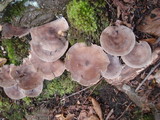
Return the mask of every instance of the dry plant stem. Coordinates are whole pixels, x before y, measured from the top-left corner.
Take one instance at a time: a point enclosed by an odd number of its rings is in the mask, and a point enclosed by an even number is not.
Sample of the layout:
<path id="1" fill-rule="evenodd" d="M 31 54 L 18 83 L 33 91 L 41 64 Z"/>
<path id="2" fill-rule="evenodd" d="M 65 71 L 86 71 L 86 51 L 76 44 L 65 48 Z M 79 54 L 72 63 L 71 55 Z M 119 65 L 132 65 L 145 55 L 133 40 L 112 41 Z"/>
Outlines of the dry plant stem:
<path id="1" fill-rule="evenodd" d="M 132 101 L 126 108 L 123 112 L 116 120 L 120 120 L 120 119 L 127 111 L 132 104 Z"/>
<path id="2" fill-rule="evenodd" d="M 114 110 L 112 108 L 111 110 L 108 114 L 105 120 L 109 120 L 110 116 L 113 114 Z"/>
<path id="3" fill-rule="evenodd" d="M 65 101 L 64 100 L 71 97 L 84 91 L 90 88 L 92 86 L 89 86 L 81 90 L 70 95 L 69 96 L 63 97 L 61 101 Z"/>
<path id="4" fill-rule="evenodd" d="M 160 64 L 160 60 L 151 70 L 145 78 L 138 86 L 135 91 L 136 93 L 140 88 L 145 82 L 149 77 L 155 70 Z"/>

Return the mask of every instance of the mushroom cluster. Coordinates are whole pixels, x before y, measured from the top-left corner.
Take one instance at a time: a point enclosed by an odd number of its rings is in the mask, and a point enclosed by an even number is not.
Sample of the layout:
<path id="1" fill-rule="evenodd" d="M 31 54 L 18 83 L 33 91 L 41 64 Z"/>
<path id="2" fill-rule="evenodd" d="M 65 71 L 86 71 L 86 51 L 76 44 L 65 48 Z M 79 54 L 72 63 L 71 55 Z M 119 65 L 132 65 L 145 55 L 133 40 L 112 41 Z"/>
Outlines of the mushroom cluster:
<path id="1" fill-rule="evenodd" d="M 68 30 L 69 28 L 67 21 L 63 17 L 56 20 L 41 26 L 32 28 L 30 30 L 28 29 L 24 29 L 12 26 L 13 25 L 7 24 L 3 25 L 2 35 L 5 37 L 20 36 L 20 35 L 28 32 L 28 30 L 31 34 L 32 39 L 30 43 L 31 47 L 31 50 L 29 54 L 28 58 L 23 59 L 23 63 L 19 66 L 12 65 L 5 65 L 1 68 L 0 69 L 0 86 L 3 87 L 4 91 L 8 97 L 9 97 L 16 100 L 21 99 L 27 96 L 30 97 L 35 97 L 39 95 L 42 91 L 43 87 L 43 81 L 46 80 L 51 80 L 59 76 L 64 72 L 65 68 L 64 63 L 60 60 L 59 60 L 62 55 L 64 54 L 68 47 L 68 40 L 67 42 L 64 36 L 64 32 Z M 11 33 L 5 34 L 9 26 L 10 29 L 11 27 Z M 23 33 L 19 33 L 22 29 Z"/>
<path id="2" fill-rule="evenodd" d="M 110 26 L 104 29 L 100 37 L 100 41 L 101 45 L 106 53 L 110 56 L 112 56 L 112 58 L 110 58 L 110 62 L 111 61 L 106 72 L 101 75 L 105 78 L 106 78 L 106 81 L 114 85 L 121 84 L 126 80 L 125 76 L 126 77 L 129 79 L 131 78 L 131 79 L 135 77 L 138 73 L 137 74 L 137 70 L 140 70 L 148 65 L 152 62 L 152 53 L 151 48 L 148 43 L 144 41 L 136 42 L 135 36 L 132 30 L 124 25 L 117 24 L 114 26 Z M 122 66 L 119 60 L 119 56 L 122 60 L 126 64 Z M 130 78 L 127 77 L 128 75 Z M 110 73 L 111 71 L 112 73 L 112 74 Z"/>
<path id="3" fill-rule="evenodd" d="M 30 29 L 19 29 L 10 25 L 5 24 L 2 32 L 4 37 L 12 37 L 14 34 L 5 34 L 5 31 L 7 31 L 6 26 L 8 26 L 15 29 L 11 32 L 15 32 L 15 36 L 20 36 L 30 32 L 32 40 L 30 41 L 31 49 L 28 58 L 23 59 L 23 64 L 19 66 L 12 65 L 4 65 L 0 70 L 0 86 L 4 88 L 6 95 L 12 99 L 20 99 L 26 96 L 33 97 L 38 96 L 42 92 L 44 80 L 51 80 L 61 75 L 66 68 L 70 72 L 73 80 L 84 86 L 90 86 L 96 84 L 101 78 L 101 76 L 105 78 L 107 82 L 113 85 L 119 85 L 134 78 L 140 71 L 152 62 L 152 52 L 150 47 L 148 43 L 144 41 L 137 42 L 134 34 L 132 30 L 125 26 L 118 24 L 114 26 L 110 26 L 104 29 L 100 37 L 100 42 L 101 46 L 94 44 L 88 46 L 84 43 L 77 43 L 70 47 L 66 54 L 65 63 L 63 63 L 60 59 L 64 54 L 68 47 L 68 42 L 65 38 L 65 33 L 69 28 L 67 21 L 63 17 L 56 20 L 41 26 L 35 27 Z M 121 64 L 123 63 L 119 60 L 122 59 L 125 64 Z M 18 32 L 22 30 L 25 32 L 20 33 Z"/>

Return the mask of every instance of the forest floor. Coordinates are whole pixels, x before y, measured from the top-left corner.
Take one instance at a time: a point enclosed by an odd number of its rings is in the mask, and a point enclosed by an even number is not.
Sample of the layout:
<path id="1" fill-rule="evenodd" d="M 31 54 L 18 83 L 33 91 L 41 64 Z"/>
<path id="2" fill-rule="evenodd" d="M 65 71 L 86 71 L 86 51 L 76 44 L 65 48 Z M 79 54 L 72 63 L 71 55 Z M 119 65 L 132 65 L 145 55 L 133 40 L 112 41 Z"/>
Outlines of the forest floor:
<path id="1" fill-rule="evenodd" d="M 1 88 L 0 91 L 0 119 L 19 120 L 66 120 L 77 120 L 79 115 L 83 109 L 87 114 L 92 114 L 99 115 L 95 112 L 94 105 L 95 105 L 91 99 L 93 99 L 97 101 L 101 108 L 100 112 L 102 112 L 103 119 L 110 120 L 154 120 L 156 115 L 160 114 L 160 85 L 156 84 L 155 74 L 160 71 L 160 66 L 157 66 L 154 70 L 149 76 L 147 80 L 141 87 L 139 91 L 135 93 L 135 99 L 128 96 L 124 92 L 120 91 L 117 87 L 109 84 L 102 78 L 100 82 L 95 85 L 91 87 L 85 87 L 81 86 L 76 83 L 71 81 L 67 72 L 66 71 L 62 77 L 57 78 L 51 82 L 45 80 L 45 84 L 43 92 L 39 97 L 35 98 L 26 98 L 22 100 L 17 100 L 17 101 L 9 99 L 5 94 Z M 107 24 L 113 24 L 117 20 L 121 20 L 127 26 L 131 28 L 134 32 L 136 36 L 137 41 L 144 39 L 149 42 L 153 50 L 158 47 L 160 47 L 160 41 L 157 35 L 150 34 L 140 31 L 137 27 L 142 25 L 146 16 L 149 16 L 152 10 L 156 8 L 160 8 L 160 0 L 101 0 L 97 9 L 96 14 L 99 20 L 98 31 L 88 34 L 82 31 L 78 30 L 71 25 L 67 38 L 71 39 L 70 46 L 79 41 L 77 39 L 83 38 L 85 42 L 90 42 L 94 43 L 99 44 L 98 38 L 103 29 L 106 27 L 105 21 L 106 19 Z M 27 7 L 23 8 L 20 6 L 27 0 L 18 3 L 18 9 L 17 7 L 17 3 L 10 3 L 1 13 L 0 20 L 1 24 L 8 22 L 16 26 L 26 27 L 30 28 L 36 26 L 38 26 L 53 20 L 60 16 L 63 16 L 67 19 L 66 5 L 71 1 L 67 0 L 37 0 L 37 7 L 31 4 Z M 31 39 L 30 35 L 28 35 L 23 38 L 13 38 L 7 42 L 4 42 L 5 40 L 1 38 L 0 42 L 0 46 L 5 48 L 0 52 L 1 56 L 0 57 L 4 57 L 8 59 L 7 65 L 12 63 L 19 64 L 22 62 L 22 59 L 28 56 L 29 46 L 28 44 Z M 140 83 L 144 80 L 149 73 L 160 61 L 160 55 L 159 58 L 151 65 L 144 70 L 137 76 L 126 84 L 134 90 L 138 87 Z M 16 51 L 13 56 L 16 54 L 17 58 L 10 57 L 7 48 L 9 42 L 12 46 L 12 50 Z M 97 0 L 88 0 L 92 6 L 93 5 L 96 9 L 94 2 Z M 160 14 L 158 18 L 160 24 Z M 64 118 L 70 115 L 70 118 Z M 20 50 L 25 47 L 25 50 Z M 20 46 L 19 49 L 15 47 Z M 103 25 L 100 28 L 99 25 Z M 16 39 L 16 42 L 12 41 Z M 64 58 L 62 56 L 62 61 Z M 101 10 L 102 12 L 97 11 Z M 61 81 L 64 80 L 65 82 Z"/>

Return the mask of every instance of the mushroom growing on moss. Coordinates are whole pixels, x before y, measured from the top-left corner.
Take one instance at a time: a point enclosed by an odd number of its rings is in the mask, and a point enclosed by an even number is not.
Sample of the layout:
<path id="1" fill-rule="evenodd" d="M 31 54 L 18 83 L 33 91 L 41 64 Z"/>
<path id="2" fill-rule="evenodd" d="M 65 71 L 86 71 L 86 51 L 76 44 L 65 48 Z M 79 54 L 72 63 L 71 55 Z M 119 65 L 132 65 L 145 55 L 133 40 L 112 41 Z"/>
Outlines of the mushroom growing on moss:
<path id="1" fill-rule="evenodd" d="M 28 65 L 26 62 L 25 64 L 23 63 L 22 65 L 18 66 L 13 70 L 11 72 L 12 77 L 18 82 L 18 86 L 23 89 L 26 90 L 28 90 L 33 89 L 37 87 L 42 83 L 43 83 L 43 76 L 37 71 L 35 69 L 32 65 Z"/>
<path id="2" fill-rule="evenodd" d="M 107 54 L 104 53 L 103 49 L 99 46 L 93 44 L 90 46 L 88 46 L 84 43 L 77 43 L 71 47 L 68 51 L 66 55 L 65 62 L 66 69 L 71 72 L 71 75 L 73 79 L 82 85 L 86 86 L 90 86 L 96 84 L 100 79 L 100 72 L 106 70 L 109 63 L 110 63 L 108 58 Z"/>
<path id="3" fill-rule="evenodd" d="M 7 23 L 3 25 L 2 28 L 2 37 L 7 38 L 12 38 L 13 36 L 21 38 L 22 37 L 28 34 L 29 34 L 30 29 L 28 28 L 20 27 L 16 27 L 9 23 Z"/>
<path id="4" fill-rule="evenodd" d="M 30 44 L 31 44 L 31 48 L 34 53 L 41 59 L 48 62 L 53 62 L 57 60 L 64 54 L 68 47 L 68 41 L 66 41 L 65 37 L 63 32 L 67 31 L 69 28 L 67 21 L 63 17 L 54 21 L 38 27 L 32 28 L 31 31 L 32 40 Z"/>
<path id="5" fill-rule="evenodd" d="M 132 30 L 129 28 L 125 26 L 121 25 L 116 25 L 118 26 L 110 26 L 104 29 L 100 37 L 100 43 L 104 50 L 109 54 L 116 56 L 122 56 L 126 55 L 131 52 L 132 48 L 133 49 L 135 45 L 135 36 Z"/>
<path id="6" fill-rule="evenodd" d="M 21 88 L 16 84 L 16 85 L 9 87 L 4 87 L 4 89 L 3 87 L 4 91 L 9 98 L 17 100 L 21 99 L 27 96 L 23 93 Z"/>
<path id="7" fill-rule="evenodd" d="M 122 59 L 125 63 L 127 65 L 134 68 L 139 68 L 144 67 L 148 65 L 152 62 L 152 55 L 151 48 L 148 43 L 144 41 L 140 41 L 138 44 L 138 41 L 132 51 L 128 54 L 124 56 L 122 56 Z"/>
<path id="8" fill-rule="evenodd" d="M 54 62 L 46 62 L 40 59 L 32 52 L 31 52 L 29 56 L 29 60 L 34 67 L 36 69 L 41 72 L 42 72 L 43 76 L 44 79 L 51 80 L 55 78 L 55 77 L 59 77 L 64 72 L 65 68 L 64 63 L 62 61 L 58 60 Z"/>
<path id="9" fill-rule="evenodd" d="M 11 70 L 14 66 L 15 65 L 5 65 L 1 68 L 0 69 L 0 86 L 3 87 L 10 87 L 16 84 L 17 83 L 15 79 L 11 76 L 10 72 Z"/>

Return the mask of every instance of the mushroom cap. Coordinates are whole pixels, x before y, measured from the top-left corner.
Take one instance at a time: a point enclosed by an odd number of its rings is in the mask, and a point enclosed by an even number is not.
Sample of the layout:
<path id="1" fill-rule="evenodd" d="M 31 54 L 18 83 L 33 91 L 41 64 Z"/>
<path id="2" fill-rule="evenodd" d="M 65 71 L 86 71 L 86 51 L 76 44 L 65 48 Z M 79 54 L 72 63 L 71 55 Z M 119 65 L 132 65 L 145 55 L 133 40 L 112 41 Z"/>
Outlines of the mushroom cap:
<path id="1" fill-rule="evenodd" d="M 16 80 L 18 83 L 19 87 L 25 90 L 28 90 L 33 89 L 39 86 L 43 81 L 43 76 L 37 71 L 36 71 L 32 65 L 22 64 L 21 66 L 17 66 L 17 68 L 11 71 L 11 74 L 14 79 L 16 79 Z"/>
<path id="2" fill-rule="evenodd" d="M 13 65 L 5 65 L 1 68 L 0 69 L 0 86 L 3 87 L 9 87 L 15 85 L 17 83 L 15 79 L 14 80 L 10 74 L 10 70 L 15 66 Z"/>
<path id="3" fill-rule="evenodd" d="M 104 50 L 109 54 L 116 56 L 122 56 L 126 55 L 131 52 L 131 51 L 134 47 L 135 45 L 135 36 L 133 32 L 130 28 L 127 27 L 122 25 L 117 25 L 119 26 L 110 26 L 104 29 L 100 37 L 100 43 Z"/>
<path id="4" fill-rule="evenodd" d="M 117 78 L 120 74 L 123 67 L 121 63 L 120 62 L 119 58 L 116 56 L 108 55 L 110 62 L 110 64 L 108 66 L 106 71 L 102 72 L 102 75 L 104 78 L 111 79 Z"/>
<path id="5" fill-rule="evenodd" d="M 9 98 L 16 100 L 22 99 L 23 98 L 27 96 L 23 93 L 21 88 L 16 84 L 16 85 L 10 87 L 6 87 L 2 88 L 4 89 L 4 91 Z"/>
<path id="6" fill-rule="evenodd" d="M 15 36 L 20 38 L 28 34 L 30 30 L 30 29 L 22 27 L 16 27 L 11 24 L 7 23 L 3 25 L 2 28 L 2 37 L 7 38 L 13 38 L 11 37 Z"/>
<path id="7" fill-rule="evenodd" d="M 35 69 L 37 69 L 37 70 L 42 72 L 43 76 L 44 79 L 51 80 L 54 78 L 59 76 L 62 75 L 63 71 L 64 73 L 65 68 L 64 63 L 62 61 L 58 60 L 54 62 L 46 62 L 40 59 L 32 52 L 31 51 L 29 58 L 30 62 L 31 62 Z"/>
<path id="8" fill-rule="evenodd" d="M 43 89 L 43 83 L 41 84 L 37 87 L 33 89 L 29 90 L 22 90 L 22 91 L 26 96 L 31 97 L 35 97 L 39 96 Z"/>
<path id="9" fill-rule="evenodd" d="M 107 68 L 108 63 L 109 65 L 109 60 L 107 54 L 104 53 L 103 49 L 99 46 L 93 44 L 90 46 L 88 46 L 84 43 L 77 43 L 71 47 L 68 51 L 66 55 L 65 62 L 66 69 L 71 72 L 71 75 L 73 79 L 81 84 L 81 85 L 88 86 L 95 84 L 99 81 L 100 73 L 101 71 L 105 71 Z"/>
<path id="10" fill-rule="evenodd" d="M 136 44 L 132 51 L 128 54 L 124 56 L 122 56 L 122 60 L 129 66 L 135 68 L 139 68 L 144 67 L 151 63 L 152 61 L 152 55 L 151 48 L 148 43 L 144 41 L 139 41 L 141 42 L 137 43 Z"/>
<path id="11" fill-rule="evenodd" d="M 66 51 L 68 47 L 68 41 L 66 41 L 64 46 L 62 47 L 56 48 L 55 51 L 50 51 L 43 49 L 41 44 L 40 43 L 36 43 L 32 41 L 30 42 L 31 48 L 31 50 L 42 60 L 48 62 L 52 62 L 57 61 L 62 55 L 63 57 L 63 55 Z"/>
<path id="12" fill-rule="evenodd" d="M 69 26 L 65 18 L 61 17 L 63 18 L 60 18 L 56 20 L 41 26 L 37 27 L 31 29 L 31 33 L 32 39 L 33 41 L 38 42 L 41 44 L 43 49 L 49 51 L 55 51 L 64 47 L 66 42 L 66 40 L 63 35 L 63 32 L 68 30 L 69 28 Z"/>
<path id="13" fill-rule="evenodd" d="M 133 79 L 143 70 L 145 69 L 141 68 L 132 68 L 126 65 L 124 65 L 120 74 L 117 78 L 113 79 L 105 79 L 107 82 L 111 84 L 116 86 L 121 85 L 128 82 Z"/>

